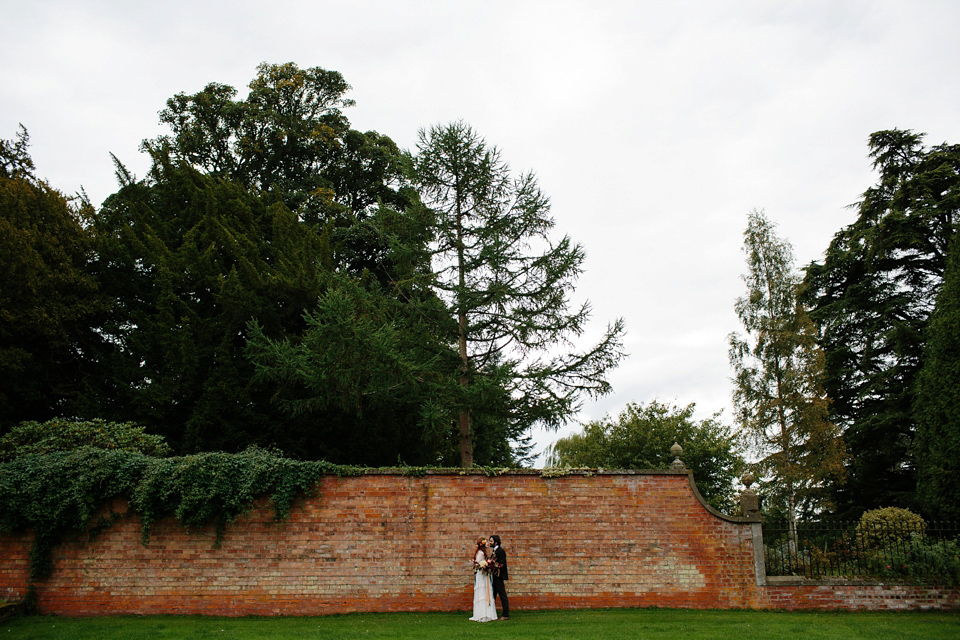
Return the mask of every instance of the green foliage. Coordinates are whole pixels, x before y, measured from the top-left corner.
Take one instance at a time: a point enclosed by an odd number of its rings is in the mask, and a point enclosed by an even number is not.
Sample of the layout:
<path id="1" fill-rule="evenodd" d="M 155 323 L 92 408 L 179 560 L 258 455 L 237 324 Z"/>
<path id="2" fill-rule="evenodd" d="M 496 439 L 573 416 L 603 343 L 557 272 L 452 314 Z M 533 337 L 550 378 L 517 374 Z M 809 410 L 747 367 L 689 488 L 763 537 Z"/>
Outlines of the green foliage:
<path id="1" fill-rule="evenodd" d="M 290 187 L 300 188 L 323 174 L 337 146 L 337 138 L 347 127 L 339 109 L 352 105 L 353 101 L 342 97 L 350 88 L 340 73 L 319 68 L 301 70 L 293 63 L 277 65 L 262 63 L 250 85 L 250 92 L 246 99 L 234 100 L 237 91 L 231 86 L 212 83 L 194 96 L 180 93 L 167 101 L 167 108 L 161 111 L 161 121 L 171 126 L 173 137 L 164 136 L 145 145 L 154 151 L 167 147 L 191 164 L 212 175 L 233 179 L 252 187 L 267 189 L 276 184 L 285 190 Z M 308 184 L 315 189 L 323 183 Z"/>
<path id="2" fill-rule="evenodd" d="M 884 548 L 892 546 L 900 546 L 914 534 L 923 534 L 926 528 L 926 523 L 922 517 L 906 509 L 895 507 L 886 507 L 865 512 L 859 520 L 857 528 L 857 537 L 865 547 L 877 547 Z"/>
<path id="3" fill-rule="evenodd" d="M 508 360 L 476 367 L 478 382 L 465 390 L 451 374 L 457 367 L 456 322 L 431 284 L 436 277 L 430 243 L 438 236 L 434 212 L 422 205 L 409 177 L 413 160 L 384 135 L 353 130 L 341 111 L 352 105 L 344 77 L 332 70 L 261 64 L 244 99 L 230 86 L 212 83 L 196 94 L 176 94 L 160 114 L 170 133 L 143 143 L 153 162 L 146 177 L 138 180 L 115 158 L 120 187 L 97 212 L 83 200 L 71 201 L 35 178 L 25 130 L 0 147 L 0 435 L 17 423 L 66 416 L 143 424 L 148 433 L 163 436 L 177 454 L 214 450 L 239 452 L 251 444 L 279 448 L 293 456 L 372 465 L 387 464 L 398 458 L 417 464 L 453 463 L 458 447 L 453 419 L 460 405 L 479 407 L 474 424 L 479 463 L 505 466 L 523 462 L 529 452 L 529 426 L 537 420 Z M 298 358 L 314 370 L 285 366 Z"/>
<path id="4" fill-rule="evenodd" d="M 31 580 L 47 577 L 52 569 L 51 550 L 66 535 L 81 533 L 102 506 L 114 498 L 131 493 L 150 459 L 138 452 L 116 451 L 85 447 L 78 450 L 20 457 L 0 465 L 0 529 L 11 533 L 28 527 L 34 529 L 34 545 L 30 555 Z"/>
<path id="5" fill-rule="evenodd" d="M 692 470 L 697 486 L 705 500 L 720 511 L 732 513 L 737 505 L 732 485 L 744 465 L 736 436 L 719 419 L 719 414 L 700 420 L 693 420 L 694 403 L 681 408 L 654 400 L 646 405 L 629 403 L 615 420 L 607 418 L 585 424 L 583 431 L 558 440 L 551 447 L 548 464 L 552 467 L 627 469 L 668 469 L 673 459 L 670 449 L 675 442 L 683 447 L 682 459 L 688 469 Z"/>
<path id="6" fill-rule="evenodd" d="M 888 505 L 914 506 L 917 483 L 914 448 L 917 377 L 923 363 L 928 320 L 943 281 L 948 252 L 960 218 L 960 145 L 942 144 L 927 148 L 922 145 L 923 135 L 897 129 L 872 133 L 869 144 L 879 182 L 865 191 L 857 207 L 858 219 L 835 234 L 822 263 L 813 262 L 806 268 L 805 299 L 812 307 L 811 316 L 820 328 L 820 343 L 826 354 L 826 391 L 831 400 L 831 420 L 841 427 L 850 453 L 847 484 L 833 489 L 839 513 L 852 517 L 867 509 Z"/>
<path id="7" fill-rule="evenodd" d="M 374 270 L 354 274 L 331 267 L 337 252 L 326 229 L 303 224 L 286 206 L 250 192 L 241 185 L 206 176 L 189 167 L 165 162 L 154 167 L 148 180 L 130 184 L 107 201 L 96 222 L 103 244 L 100 264 L 103 287 L 117 299 L 117 314 L 102 330 L 113 346 L 105 361 L 110 377 L 89 395 L 90 404 L 117 420 L 134 420 L 167 437 L 176 451 L 239 450 L 250 444 L 279 447 L 291 455 L 370 465 L 387 464 L 399 454 L 414 464 L 441 462 L 429 437 L 420 438 L 418 387 L 394 387 L 392 379 L 412 356 L 425 363 L 446 349 L 417 327 L 432 301 L 415 302 L 404 280 L 421 267 L 416 248 L 423 221 L 380 208 L 361 226 L 376 233 L 389 250 L 362 259 Z M 389 392 L 381 403 L 367 386 Z M 361 260 L 358 246 L 350 245 L 354 258 Z M 303 369 L 304 357 L 319 367 Z M 376 336 L 373 344 L 364 347 L 367 334 Z M 385 355 L 387 351 L 404 354 L 402 358 Z"/>
<path id="8" fill-rule="evenodd" d="M 30 421 L 22 423 L 0 438 L 0 463 L 31 454 L 45 454 L 60 451 L 70 451 L 87 446 L 111 450 L 134 451 L 150 456 L 166 456 L 171 452 L 163 437 L 145 433 L 144 427 L 129 423 L 114 423 L 99 419 L 83 421 L 55 419 L 42 423 Z"/>
<path id="9" fill-rule="evenodd" d="M 338 414 L 352 426 L 335 439 L 346 461 L 380 466 L 400 459 L 415 465 L 445 463 L 450 456 L 446 425 L 435 426 L 429 419 L 429 407 L 437 395 L 439 362 L 452 358 L 452 351 L 425 328 L 424 318 L 444 311 L 435 299 L 416 303 L 384 294 L 375 280 L 361 283 L 339 273 L 327 280 L 327 287 L 311 310 L 304 314 L 305 328 L 301 334 L 271 339 L 256 322 L 250 324 L 247 354 L 256 367 L 258 379 L 285 389 L 276 401 L 290 416 L 313 420 Z"/>
<path id="10" fill-rule="evenodd" d="M 409 192 L 402 191 L 404 160 L 392 140 L 375 132 L 361 133 L 351 129 L 341 110 L 354 105 L 354 101 L 343 96 L 351 89 L 340 73 L 319 68 L 302 69 L 292 63 L 259 65 L 246 97 L 238 100 L 234 87 L 213 82 L 196 94 L 179 93 L 167 101 L 167 108 L 160 112 L 161 121 L 169 126 L 173 134 L 144 142 L 144 147 L 155 157 L 176 157 L 210 176 L 231 180 L 257 191 L 273 191 L 302 219 L 310 224 L 333 219 L 342 222 L 356 215 L 362 216 L 378 203 L 403 208 L 408 202 Z"/>
<path id="11" fill-rule="evenodd" d="M 107 375 L 84 396 L 91 411 L 118 420 L 134 420 L 167 437 L 177 452 L 238 451 L 250 444 L 278 447 L 294 456 L 372 465 L 386 464 L 400 457 L 416 465 L 445 461 L 448 429 L 425 428 L 432 362 L 448 356 L 451 348 L 421 327 L 444 308 L 417 280 L 429 279 L 430 215 L 403 176 L 408 161 L 388 137 L 351 130 L 341 110 L 353 103 L 343 96 L 350 89 L 339 73 L 289 64 L 259 66 L 247 97 L 238 100 L 234 88 L 213 83 L 197 94 L 174 96 L 160 116 L 172 133 L 144 143 L 154 162 L 146 179 L 138 181 L 119 166 L 122 189 L 108 200 L 94 222 L 102 244 L 97 268 L 105 289 L 116 302 L 113 316 L 100 329 L 111 345 L 103 360 Z"/>
<path id="12" fill-rule="evenodd" d="M 943 284 L 927 329 L 923 366 L 918 375 L 914 413 L 917 421 L 917 428 L 914 448 L 918 475 L 917 488 L 919 506 L 930 518 L 960 521 L 960 234 L 953 241 Z"/>
<path id="13" fill-rule="evenodd" d="M 801 522 L 792 527 L 764 524 L 764 531 L 767 575 L 799 575 L 817 579 L 833 577 L 882 580 L 897 584 L 932 584 L 948 586 L 960 586 L 960 541 L 956 527 L 949 523 L 939 526 L 935 523 L 927 524 L 920 516 L 902 508 L 890 507 L 865 512 L 859 521 L 818 521 Z"/>
<path id="14" fill-rule="evenodd" d="M 315 306 L 304 315 L 306 328 L 302 339 L 270 340 L 256 322 L 251 323 L 248 351 L 263 378 L 275 381 L 298 381 L 309 391 L 308 398 L 288 400 L 287 407 L 294 413 L 325 410 L 331 406 L 346 410 L 361 409 L 365 406 L 384 406 L 401 401 L 403 397 L 415 393 L 419 380 L 429 373 L 433 358 L 426 344 L 430 339 L 409 322 L 402 304 L 348 278 L 331 278 L 329 288 L 320 295 Z"/>
<path id="15" fill-rule="evenodd" d="M 253 501 L 260 496 L 269 495 L 277 520 L 285 519 L 297 495 L 311 490 L 323 475 L 330 473 L 345 475 L 359 474 L 361 471 L 317 461 L 306 462 L 287 459 L 267 450 L 252 448 L 239 454 L 205 453 L 178 458 L 154 459 L 150 461 L 132 493 L 131 504 L 142 520 L 142 541 L 147 545 L 151 526 L 155 521 L 172 514 L 184 526 L 203 526 L 212 522 L 216 525 L 219 541 L 227 524 L 248 510 Z"/>
<path id="16" fill-rule="evenodd" d="M 828 401 L 823 387 L 824 369 L 823 353 L 816 344 L 815 327 L 797 297 L 798 277 L 794 270 L 792 248 L 788 242 L 777 237 L 773 224 L 760 211 L 749 214 L 744 237 L 744 251 L 747 255 L 748 272 L 744 277 L 748 293 L 737 300 L 735 308 L 747 335 L 730 334 L 730 358 L 735 374 L 734 404 L 738 423 L 759 460 L 754 466 L 769 507 L 781 510 L 792 524 L 801 511 L 816 512 L 830 505 L 828 488 L 843 481 L 845 452 L 837 427 L 828 420 Z"/>
<path id="17" fill-rule="evenodd" d="M 263 449 L 251 448 L 239 454 L 208 453 L 176 458 L 153 458 L 136 451 L 110 450 L 84 447 L 76 450 L 23 456 L 0 465 L 0 530 L 13 533 L 29 528 L 34 530 L 34 546 L 30 554 L 31 580 L 40 580 L 51 573 L 53 547 L 67 536 L 81 534 L 90 527 L 95 515 L 115 498 L 129 498 L 130 509 L 141 517 L 143 542 L 147 545 L 151 525 L 166 516 L 174 516 L 185 526 L 216 525 L 219 540 L 227 524 L 248 510 L 254 500 L 268 495 L 278 521 L 286 518 L 298 495 L 311 492 L 322 475 L 360 475 L 364 470 L 320 461 L 295 461 Z M 93 525 L 108 526 L 109 521 Z"/>
<path id="18" fill-rule="evenodd" d="M 28 150 L 29 144 L 29 135 L 25 127 L 21 124 L 16 135 L 16 140 L 8 140 L 0 139 L 0 178 L 10 179 L 19 177 L 33 179 L 35 167 Z"/>
<path id="19" fill-rule="evenodd" d="M 28 152 L 29 137 L 22 126 L 16 141 L 0 140 L 0 434 L 17 423 L 30 419 L 45 419 L 71 411 L 90 368 L 89 355 L 97 352 L 102 339 L 92 328 L 108 307 L 99 292 L 96 280 L 87 268 L 95 245 L 88 223 L 92 210 L 88 203 L 70 199 L 35 177 L 33 163 Z"/>
<path id="20" fill-rule="evenodd" d="M 937 541 L 913 536 L 907 546 L 899 550 L 898 554 L 890 559 L 889 563 L 883 565 L 881 571 L 897 571 L 905 575 L 912 581 L 930 581 L 932 575 L 936 578 L 937 582 L 946 586 L 960 586 L 960 540 L 943 540 Z"/>
<path id="21" fill-rule="evenodd" d="M 513 438 L 524 434 L 536 423 L 553 429 L 576 413 L 582 395 L 599 396 L 611 391 L 605 375 L 622 358 L 622 321 L 614 323 L 596 346 L 580 354 L 564 348 L 562 356 L 545 357 L 553 348 L 581 335 L 589 316 L 589 304 L 572 309 L 567 297 L 580 273 L 584 250 L 566 237 L 555 243 L 548 237 L 553 226 L 548 198 L 542 194 L 531 172 L 513 178 L 498 149 L 491 147 L 467 124 L 457 122 L 421 131 L 413 165 L 414 179 L 424 201 L 436 215 L 432 245 L 434 272 L 430 285 L 447 306 L 452 320 L 433 327 L 440 339 L 457 346 L 457 358 L 444 373 L 457 384 L 445 386 L 448 423 L 457 423 L 461 465 L 467 467 L 474 465 L 474 426 L 489 408 Z M 492 406 L 485 391 L 501 390 Z"/>
<path id="22" fill-rule="evenodd" d="M 149 431 L 164 435 L 175 450 L 181 453 L 212 449 L 239 451 L 252 442 L 270 446 L 283 415 L 270 406 L 270 390 L 253 383 L 253 368 L 244 355 L 247 322 L 256 317 L 269 332 L 290 331 L 302 326 L 301 313 L 319 294 L 320 267 L 316 258 L 328 252 L 324 239 L 299 223 L 281 203 L 271 204 L 239 185 L 200 174 L 190 167 L 163 162 L 154 166 L 148 179 L 129 184 L 106 201 L 93 222 L 101 244 L 96 268 L 104 291 L 115 301 L 112 315 L 99 329 L 109 339 L 98 378 L 90 381 L 84 397 L 90 412 L 119 421 L 133 421 L 146 425 Z"/>
<path id="23" fill-rule="evenodd" d="M 765 556 L 767 575 L 795 575 L 814 579 L 845 578 L 880 580 L 896 584 L 934 584 L 940 586 L 960 586 L 960 543 L 956 540 L 926 535 L 907 526 L 878 524 L 869 527 L 873 536 L 865 537 L 859 527 L 854 531 L 833 530 L 817 532 L 802 532 L 796 544 L 792 546 L 787 535 L 765 542 Z"/>

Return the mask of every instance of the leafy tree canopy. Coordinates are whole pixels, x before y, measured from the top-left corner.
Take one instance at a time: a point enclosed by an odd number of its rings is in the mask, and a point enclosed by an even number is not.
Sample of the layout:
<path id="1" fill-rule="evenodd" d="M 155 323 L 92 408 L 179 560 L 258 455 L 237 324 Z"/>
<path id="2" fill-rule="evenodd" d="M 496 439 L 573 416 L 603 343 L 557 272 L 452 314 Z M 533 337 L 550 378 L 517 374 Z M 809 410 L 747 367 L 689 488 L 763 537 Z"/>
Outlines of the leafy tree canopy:
<path id="1" fill-rule="evenodd" d="M 706 419 L 694 420 L 695 404 L 679 407 L 655 400 L 645 405 L 630 403 L 615 419 L 607 418 L 585 424 L 582 432 L 560 439 L 552 445 L 548 457 L 548 466 L 560 466 L 623 469 L 668 469 L 673 459 L 670 449 L 675 442 L 683 447 L 682 459 L 686 466 L 693 471 L 697 486 L 704 498 L 717 509 L 731 514 L 737 506 L 732 484 L 744 467 L 744 462 L 737 437 L 730 428 L 721 422 L 719 412 Z"/>
<path id="2" fill-rule="evenodd" d="M 414 274 L 428 273 L 424 211 L 402 176 L 405 159 L 388 137 L 351 130 L 340 109 L 353 103 L 342 95 L 349 89 L 338 72 L 263 63 L 243 100 L 228 86 L 212 84 L 197 94 L 174 96 L 160 116 L 173 132 L 143 144 L 154 160 L 147 176 L 139 181 L 117 162 L 121 189 L 107 200 L 93 222 L 100 244 L 97 275 L 114 301 L 114 314 L 99 330 L 109 341 L 101 383 L 86 394 L 87 406 L 116 420 L 134 420 L 165 436 L 179 453 L 215 449 L 238 451 L 250 444 L 279 447 L 289 455 L 365 464 L 430 461 L 422 452 L 435 453 L 411 433 L 420 412 L 416 403 L 371 405 L 363 388 L 348 388 L 367 379 L 331 373 L 322 392 L 337 401 L 324 407 L 307 401 L 309 385 L 278 370 L 256 377 L 256 368 L 279 365 L 273 345 L 321 345 L 323 362 L 377 366 L 384 361 L 362 357 L 347 333 L 330 334 L 312 343 L 302 336 L 322 316 L 339 312 L 335 300 L 362 313 L 385 308 L 404 314 Z M 333 317 L 334 325 L 345 328 L 348 317 Z M 263 344 L 247 349 L 250 338 Z"/>
<path id="3" fill-rule="evenodd" d="M 552 242 L 549 204 L 530 173 L 514 179 L 496 151 L 461 124 L 425 132 L 416 155 L 401 152 L 387 136 L 352 130 L 342 111 L 352 105 L 345 80 L 337 71 L 263 63 L 242 98 L 233 87 L 212 82 L 199 92 L 171 97 L 160 116 L 171 132 L 143 143 L 153 162 L 147 176 L 138 180 L 115 158 L 120 189 L 96 212 L 84 202 L 73 203 L 34 178 L 25 135 L 2 145 L 0 271 L 4 279 L 0 349 L 2 427 L 64 415 L 142 424 L 180 453 L 214 449 L 238 451 L 250 444 L 281 447 L 286 454 L 355 464 L 448 463 L 459 454 L 462 463 L 515 464 L 526 459 L 532 425 L 558 426 L 575 411 L 583 394 L 598 395 L 610 391 L 604 374 L 621 359 L 622 322 L 612 325 L 596 346 L 578 354 L 567 348 L 584 330 L 590 307 L 567 300 L 582 264 L 583 249 L 566 238 Z M 464 178 L 450 191 L 450 176 Z"/>
<path id="4" fill-rule="evenodd" d="M 412 193 L 403 190 L 403 158 L 394 142 L 374 132 L 362 133 L 351 129 L 341 110 L 355 104 L 344 95 L 351 89 L 340 73 L 319 68 L 300 69 L 295 63 L 275 64 L 261 63 L 245 97 L 237 99 L 237 91 L 231 86 L 212 83 L 196 94 L 180 93 L 167 101 L 167 107 L 160 114 L 161 121 L 171 127 L 172 134 L 145 141 L 144 146 L 154 157 L 172 155 L 212 176 L 234 180 L 254 190 L 276 190 L 287 206 L 306 221 L 361 216 L 379 202 L 403 208 Z"/>

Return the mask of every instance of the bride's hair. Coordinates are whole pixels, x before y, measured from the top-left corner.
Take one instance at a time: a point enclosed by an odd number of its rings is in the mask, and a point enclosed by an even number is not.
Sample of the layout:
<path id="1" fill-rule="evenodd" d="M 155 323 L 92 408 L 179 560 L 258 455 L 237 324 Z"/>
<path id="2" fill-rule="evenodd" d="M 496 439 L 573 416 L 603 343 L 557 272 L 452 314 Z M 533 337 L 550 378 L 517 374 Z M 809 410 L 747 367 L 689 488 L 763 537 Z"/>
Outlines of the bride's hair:
<path id="1" fill-rule="evenodd" d="M 486 545 L 486 538 L 480 537 L 482 538 L 478 538 L 477 543 L 477 548 L 480 549 L 485 549 Z"/>

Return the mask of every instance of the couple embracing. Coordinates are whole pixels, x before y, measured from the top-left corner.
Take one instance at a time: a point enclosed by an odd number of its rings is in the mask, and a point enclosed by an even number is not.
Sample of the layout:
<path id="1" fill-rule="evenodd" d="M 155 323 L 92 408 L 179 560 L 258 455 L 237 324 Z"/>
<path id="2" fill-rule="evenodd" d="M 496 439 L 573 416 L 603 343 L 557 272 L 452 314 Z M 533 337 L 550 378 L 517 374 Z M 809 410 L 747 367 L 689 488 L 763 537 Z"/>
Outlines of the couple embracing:
<path id="1" fill-rule="evenodd" d="M 479 538 L 476 543 L 476 550 L 474 558 L 474 565 L 475 577 L 473 615 L 469 620 L 483 622 L 498 620 L 495 603 L 495 599 L 499 595 L 501 602 L 502 614 L 501 620 L 509 620 L 509 605 L 504 583 L 508 578 L 507 561 L 506 554 L 500 543 L 500 536 L 492 535 L 488 538 Z"/>

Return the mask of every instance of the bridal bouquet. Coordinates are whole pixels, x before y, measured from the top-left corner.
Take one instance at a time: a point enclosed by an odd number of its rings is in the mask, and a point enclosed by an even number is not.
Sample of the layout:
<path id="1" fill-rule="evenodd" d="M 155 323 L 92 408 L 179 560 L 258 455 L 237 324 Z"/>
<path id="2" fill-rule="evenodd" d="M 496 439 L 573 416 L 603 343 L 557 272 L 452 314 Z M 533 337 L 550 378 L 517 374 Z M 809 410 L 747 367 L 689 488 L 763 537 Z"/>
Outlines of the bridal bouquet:
<path id="1" fill-rule="evenodd" d="M 492 559 L 478 561 L 474 560 L 474 572 L 481 572 L 485 574 L 493 572 L 496 568 L 496 562 Z"/>

